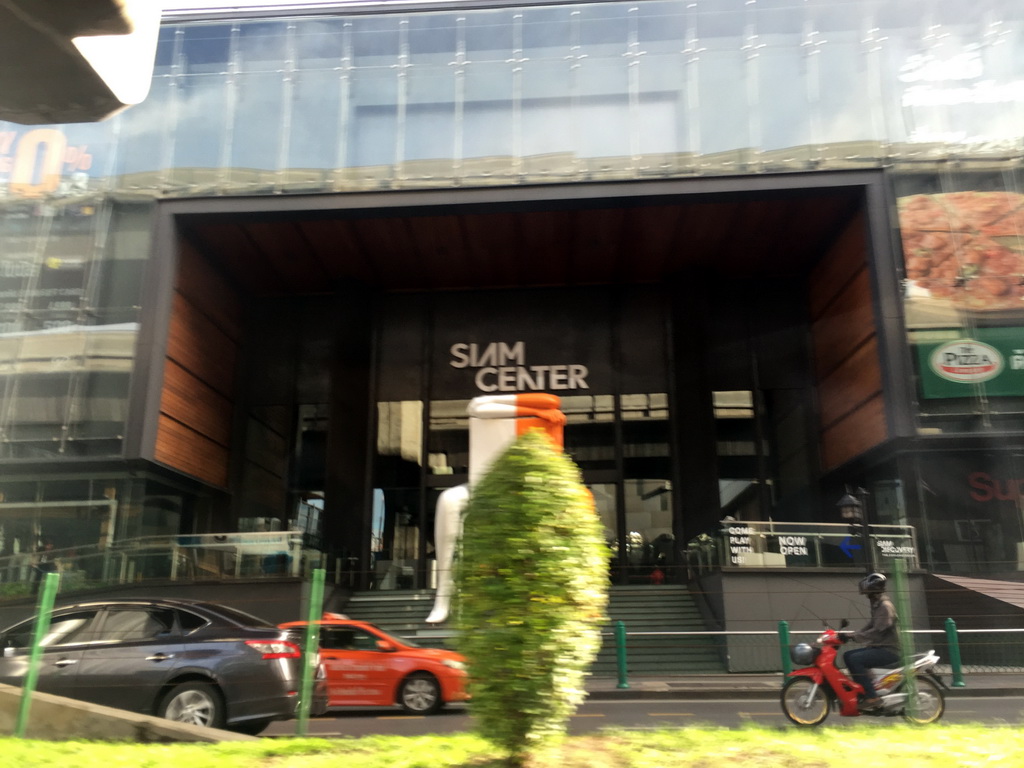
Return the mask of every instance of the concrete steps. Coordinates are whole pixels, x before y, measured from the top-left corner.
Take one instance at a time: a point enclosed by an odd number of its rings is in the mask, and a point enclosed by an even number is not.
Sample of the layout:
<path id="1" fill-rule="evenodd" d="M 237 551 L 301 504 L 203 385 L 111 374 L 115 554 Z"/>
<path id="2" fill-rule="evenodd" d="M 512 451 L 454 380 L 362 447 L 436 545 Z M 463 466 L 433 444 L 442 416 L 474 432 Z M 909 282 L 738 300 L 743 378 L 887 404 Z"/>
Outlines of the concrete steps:
<path id="1" fill-rule="evenodd" d="M 637 585 L 631 586 L 611 587 L 608 611 L 610 623 L 605 629 L 604 643 L 591 670 L 595 676 L 614 676 L 618 674 L 618 654 L 615 634 L 618 622 L 622 622 L 626 633 L 626 671 L 628 675 L 683 674 L 725 672 L 723 644 L 718 637 L 703 635 L 680 635 L 675 633 L 704 633 L 707 629 L 693 597 L 685 586 L 669 585 Z"/>
<path id="2" fill-rule="evenodd" d="M 685 586 L 667 585 L 637 585 L 633 586 L 613 586 L 609 593 L 609 624 L 603 628 L 603 644 L 591 671 L 595 676 L 616 676 L 618 672 L 618 653 L 616 643 L 616 625 L 622 621 L 626 632 L 626 670 L 629 675 L 713 673 L 726 671 L 724 660 L 724 643 L 717 637 L 704 635 L 692 636 L 673 634 L 683 632 L 703 633 L 707 630 L 695 602 Z M 399 590 L 382 592 L 362 592 L 354 594 L 344 608 L 344 613 L 354 619 L 369 621 L 400 637 L 410 639 L 423 646 L 452 647 L 452 628 L 448 624 L 437 627 L 426 624 L 425 620 L 433 605 L 434 593 L 428 590 Z"/>

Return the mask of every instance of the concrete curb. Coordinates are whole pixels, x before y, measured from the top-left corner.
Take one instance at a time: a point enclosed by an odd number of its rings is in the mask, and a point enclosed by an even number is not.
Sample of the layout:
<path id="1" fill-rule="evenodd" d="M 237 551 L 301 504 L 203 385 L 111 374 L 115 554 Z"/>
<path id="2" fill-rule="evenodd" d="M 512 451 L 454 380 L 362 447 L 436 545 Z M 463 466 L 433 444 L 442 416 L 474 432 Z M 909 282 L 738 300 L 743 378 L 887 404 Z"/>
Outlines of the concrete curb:
<path id="1" fill-rule="evenodd" d="M 698 676 L 692 679 L 666 680 L 642 679 L 628 682 L 628 688 L 619 688 L 615 679 L 592 678 L 588 686 L 588 700 L 662 699 L 684 698 L 693 699 L 770 699 L 777 698 L 782 687 L 782 675 L 769 679 L 737 679 L 732 685 L 719 680 L 701 681 Z M 968 679 L 964 687 L 952 687 L 947 675 L 944 680 L 948 688 L 944 691 L 947 698 L 995 697 L 1024 696 L 1024 686 L 1016 686 L 1002 683 L 998 676 L 979 679 L 974 684 Z"/>
<path id="2" fill-rule="evenodd" d="M 683 688 L 659 690 L 637 688 L 589 691 L 587 696 L 588 700 L 669 699 L 724 699 L 728 700 L 773 699 L 778 698 L 781 687 L 774 689 L 697 689 Z M 1012 696 L 1024 696 L 1024 690 L 1017 688 L 988 688 L 984 689 L 952 688 L 944 692 L 947 698 L 1007 697 Z"/>
<path id="3" fill-rule="evenodd" d="M 257 737 L 211 728 L 175 722 L 165 719 L 78 701 L 36 691 L 33 695 L 25 736 L 30 739 L 49 740 L 77 740 L 124 741 L 143 743 L 258 741 Z M 0 684 L 0 735 L 10 736 L 14 734 L 22 693 L 22 688 Z"/>

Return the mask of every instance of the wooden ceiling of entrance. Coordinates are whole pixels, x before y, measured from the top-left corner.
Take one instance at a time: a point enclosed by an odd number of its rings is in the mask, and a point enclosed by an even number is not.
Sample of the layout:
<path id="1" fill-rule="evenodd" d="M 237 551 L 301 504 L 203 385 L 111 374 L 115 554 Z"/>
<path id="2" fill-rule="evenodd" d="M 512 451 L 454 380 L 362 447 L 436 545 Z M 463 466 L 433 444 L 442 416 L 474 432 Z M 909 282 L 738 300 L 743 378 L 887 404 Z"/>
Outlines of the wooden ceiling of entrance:
<path id="1" fill-rule="evenodd" d="M 649 203 L 641 199 L 577 205 L 490 208 L 350 209 L 303 211 L 187 213 L 175 217 L 182 235 L 249 295 L 322 293 L 352 281 L 380 290 L 401 291 L 650 283 L 702 269 L 734 280 L 805 274 L 863 201 L 861 187 L 838 187 L 751 198 Z"/>

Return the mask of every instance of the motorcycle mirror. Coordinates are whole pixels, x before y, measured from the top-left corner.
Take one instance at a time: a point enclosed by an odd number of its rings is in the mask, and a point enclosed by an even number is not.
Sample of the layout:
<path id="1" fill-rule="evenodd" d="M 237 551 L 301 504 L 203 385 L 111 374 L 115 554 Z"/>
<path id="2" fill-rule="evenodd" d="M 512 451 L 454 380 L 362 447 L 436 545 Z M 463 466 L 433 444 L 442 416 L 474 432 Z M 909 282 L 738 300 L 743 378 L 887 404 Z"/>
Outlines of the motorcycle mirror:
<path id="1" fill-rule="evenodd" d="M 846 627 L 849 625 L 849 621 L 845 618 L 844 617 L 841 621 L 840 626 L 841 629 Z"/>

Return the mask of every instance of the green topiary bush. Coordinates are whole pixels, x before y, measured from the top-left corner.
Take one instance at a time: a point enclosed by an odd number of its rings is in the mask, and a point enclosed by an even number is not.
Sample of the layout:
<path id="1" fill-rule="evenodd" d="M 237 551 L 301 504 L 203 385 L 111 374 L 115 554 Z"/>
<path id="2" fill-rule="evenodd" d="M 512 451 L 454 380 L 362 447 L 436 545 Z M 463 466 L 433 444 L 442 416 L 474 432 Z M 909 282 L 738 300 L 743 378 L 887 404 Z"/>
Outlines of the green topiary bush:
<path id="1" fill-rule="evenodd" d="M 455 622 L 458 633 L 457 647 L 469 660 L 471 712 L 482 735 L 507 751 L 511 764 L 521 765 L 530 753 L 564 735 L 568 721 L 585 695 L 583 680 L 601 645 L 600 629 L 606 620 L 609 551 L 588 489 L 582 484 L 578 467 L 540 431 L 531 431 L 519 438 L 496 462 L 475 488 L 468 503 L 456 572 Z"/>

